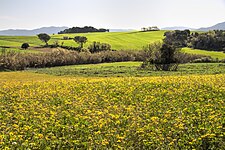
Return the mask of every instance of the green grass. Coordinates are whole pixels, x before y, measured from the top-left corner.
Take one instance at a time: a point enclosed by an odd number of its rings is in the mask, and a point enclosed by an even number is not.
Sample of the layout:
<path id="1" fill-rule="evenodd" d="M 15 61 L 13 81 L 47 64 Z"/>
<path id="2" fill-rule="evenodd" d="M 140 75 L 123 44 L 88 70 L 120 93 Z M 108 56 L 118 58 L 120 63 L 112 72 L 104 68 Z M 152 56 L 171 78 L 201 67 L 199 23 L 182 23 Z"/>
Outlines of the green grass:
<path id="1" fill-rule="evenodd" d="M 197 54 L 201 55 L 210 56 L 215 59 L 219 58 L 218 59 L 220 60 L 225 59 L 225 53 L 221 52 L 211 51 L 202 50 L 196 49 L 187 48 L 184 48 L 180 51 L 191 54 Z"/>
<path id="2" fill-rule="evenodd" d="M 163 35 L 165 31 L 157 31 L 153 32 L 124 32 L 94 33 L 74 34 L 70 34 L 52 35 L 52 37 L 50 41 L 49 40 L 49 44 L 51 44 L 55 41 L 58 40 L 60 45 L 63 41 L 65 46 L 71 46 L 75 47 L 79 45 L 72 40 L 62 40 L 64 36 L 67 36 L 73 38 L 76 36 L 85 36 L 88 38 L 88 42 L 83 46 L 87 47 L 92 43 L 95 41 L 99 42 L 108 43 L 112 46 L 112 49 L 121 50 L 121 49 L 126 50 L 130 50 L 142 49 L 142 47 L 152 42 L 158 41 L 162 40 L 163 36 Z M 0 46 L 17 46 L 15 47 L 21 46 L 21 44 L 26 42 L 30 44 L 30 46 L 37 46 L 45 44 L 43 43 L 35 36 L 0 36 Z"/>
<path id="3" fill-rule="evenodd" d="M 9 41 L 1 39 L 0 40 L 0 46 L 4 46 L 13 47 L 18 47 L 22 45 L 21 43 L 17 42 Z"/>
<path id="4" fill-rule="evenodd" d="M 105 63 L 101 64 L 81 65 L 67 66 L 61 67 L 57 67 L 40 69 L 28 70 L 29 72 L 33 72 L 37 73 L 54 75 L 61 76 L 65 76 L 86 77 L 118 77 L 133 76 L 137 77 L 150 76 L 162 76 L 181 75 L 202 74 L 224 74 L 225 72 L 225 64 L 221 63 L 207 63 L 185 64 L 181 64 L 179 67 L 178 71 L 157 71 L 144 69 L 140 69 L 141 62 L 121 62 L 117 63 Z"/>
<path id="5" fill-rule="evenodd" d="M 2 46 L 21 46 L 23 42 L 24 43 L 29 43 L 30 46 L 37 46 L 42 44 L 42 42 L 36 37 L 38 36 L 0 36 L 0 40 L 2 41 Z M 14 45 L 11 45 L 10 42 L 15 43 Z"/>
<path id="6" fill-rule="evenodd" d="M 85 45 L 86 47 L 91 44 L 95 41 L 106 43 L 109 43 L 112 47 L 112 49 L 121 50 L 121 49 L 126 50 L 132 50 L 141 49 L 146 45 L 153 42 L 162 40 L 163 39 L 163 35 L 165 31 L 157 31 L 153 32 L 123 32 L 103 33 L 94 33 L 76 34 L 72 34 L 58 35 L 54 35 L 53 38 L 59 39 L 61 43 L 63 41 L 64 41 L 64 44 L 70 46 L 74 46 L 75 44 L 76 43 L 72 40 L 60 40 L 64 36 L 67 36 L 72 38 L 76 36 L 86 36 L 88 39 L 88 41 Z"/>

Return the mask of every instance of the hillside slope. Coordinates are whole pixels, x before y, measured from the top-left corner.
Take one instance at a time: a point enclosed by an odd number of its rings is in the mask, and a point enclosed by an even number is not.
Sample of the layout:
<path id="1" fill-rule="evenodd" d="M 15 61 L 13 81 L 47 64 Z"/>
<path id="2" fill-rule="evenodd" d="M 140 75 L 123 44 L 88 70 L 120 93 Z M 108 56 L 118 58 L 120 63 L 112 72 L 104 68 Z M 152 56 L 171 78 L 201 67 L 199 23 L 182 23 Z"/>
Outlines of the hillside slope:
<path id="1" fill-rule="evenodd" d="M 66 34 L 54 35 L 50 36 L 52 37 L 50 41 L 48 42 L 51 44 L 56 41 L 61 45 L 63 41 L 63 45 L 75 47 L 79 45 L 72 40 L 63 40 L 63 37 L 66 36 L 72 38 L 76 36 L 86 36 L 88 39 L 87 43 L 83 46 L 87 47 L 92 43 L 95 41 L 110 44 L 112 47 L 112 49 L 119 50 L 123 49 L 124 50 L 134 50 L 141 49 L 146 45 L 152 42 L 159 41 L 163 39 L 163 36 L 165 31 L 156 31 L 152 32 L 117 32 L 109 33 L 111 32 L 103 33 L 94 33 L 74 34 Z M 42 44 L 45 45 L 36 37 L 38 36 L 0 36 L 0 46 L 9 46 L 20 47 L 22 43 L 27 42 L 32 46 L 38 46 Z"/>

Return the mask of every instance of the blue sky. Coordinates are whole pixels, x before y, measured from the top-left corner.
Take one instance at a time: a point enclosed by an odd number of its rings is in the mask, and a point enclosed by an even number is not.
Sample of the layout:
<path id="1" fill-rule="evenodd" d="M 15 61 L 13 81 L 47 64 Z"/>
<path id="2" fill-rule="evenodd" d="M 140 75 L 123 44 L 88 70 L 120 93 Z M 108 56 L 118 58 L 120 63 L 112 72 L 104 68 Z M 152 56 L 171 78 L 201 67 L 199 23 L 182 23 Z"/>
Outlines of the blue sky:
<path id="1" fill-rule="evenodd" d="M 183 26 L 197 28 L 210 26 L 220 22 L 225 22 L 225 0 L 0 0 L 0 29 L 10 29 L 8 28 L 17 29 L 31 29 L 46 26 L 66 26 L 70 27 L 75 26 L 81 26 L 90 25 L 99 28 L 101 27 L 106 28 L 116 28 L 139 29 L 145 26 L 156 26 L 160 27 L 177 26 Z"/>

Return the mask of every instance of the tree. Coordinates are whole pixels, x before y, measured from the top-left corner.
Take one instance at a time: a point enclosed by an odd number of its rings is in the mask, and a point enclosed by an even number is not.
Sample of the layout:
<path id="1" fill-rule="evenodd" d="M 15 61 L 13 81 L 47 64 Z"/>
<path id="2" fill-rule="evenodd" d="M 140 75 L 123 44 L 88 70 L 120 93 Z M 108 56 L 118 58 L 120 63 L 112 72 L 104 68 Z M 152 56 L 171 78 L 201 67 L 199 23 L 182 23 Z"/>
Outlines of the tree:
<path id="1" fill-rule="evenodd" d="M 145 60 L 142 65 L 143 68 L 150 67 L 155 70 L 172 71 L 173 71 L 177 70 L 179 63 L 178 57 L 179 51 L 179 49 L 171 45 L 159 42 L 157 42 L 155 43 L 150 44 L 146 47 L 144 47 L 145 53 Z"/>
<path id="2" fill-rule="evenodd" d="M 79 44 L 80 44 L 80 48 L 82 49 L 83 48 L 83 44 L 87 42 L 87 38 L 83 36 L 76 36 L 75 38 L 74 36 L 74 41 Z"/>
<path id="3" fill-rule="evenodd" d="M 39 34 L 37 35 L 38 37 L 41 41 L 46 43 L 46 46 L 48 46 L 48 42 L 51 38 L 48 34 L 44 33 Z"/>
<path id="4" fill-rule="evenodd" d="M 189 36 L 190 36 L 190 31 L 188 30 L 183 31 L 175 30 L 177 31 L 167 32 L 164 34 L 165 38 L 163 39 L 163 43 L 157 43 L 151 44 L 146 47 L 145 48 L 146 55 L 146 59 L 143 64 L 142 67 L 145 67 L 149 65 L 154 65 L 156 70 L 171 71 L 177 70 L 178 66 L 181 61 L 179 59 L 179 52 L 181 48 L 187 45 L 187 41 Z"/>
<path id="5" fill-rule="evenodd" d="M 21 48 L 26 50 L 29 46 L 29 44 L 27 43 L 23 43 L 21 46 Z"/>
<path id="6" fill-rule="evenodd" d="M 225 49 L 225 31 L 221 30 L 215 30 L 213 31 L 206 32 L 199 34 L 192 34 L 190 39 L 191 47 L 195 49 L 200 49 L 212 51 L 224 51 Z"/>
<path id="7" fill-rule="evenodd" d="M 164 33 L 165 38 L 163 40 L 165 44 L 174 45 L 172 46 L 179 47 L 186 47 L 187 45 L 187 41 L 190 36 L 190 32 L 189 30 L 179 31 L 181 30 L 176 30 L 174 31 L 169 31 Z"/>

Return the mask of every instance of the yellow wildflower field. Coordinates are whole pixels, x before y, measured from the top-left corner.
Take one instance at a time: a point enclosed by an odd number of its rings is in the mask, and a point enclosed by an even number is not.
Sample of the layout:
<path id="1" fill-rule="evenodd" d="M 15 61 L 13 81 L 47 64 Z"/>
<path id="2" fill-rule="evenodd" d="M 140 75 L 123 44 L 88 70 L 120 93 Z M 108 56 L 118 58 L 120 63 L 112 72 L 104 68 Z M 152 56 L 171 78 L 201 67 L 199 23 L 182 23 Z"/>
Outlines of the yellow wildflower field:
<path id="1" fill-rule="evenodd" d="M 0 82 L 0 149 L 108 149 L 205 149 L 225 149 L 225 75 L 205 75 L 158 77 L 128 78 L 80 78 L 58 77 L 29 73 L 18 72 L 14 73 L 0 73 L 1 77 Z"/>

